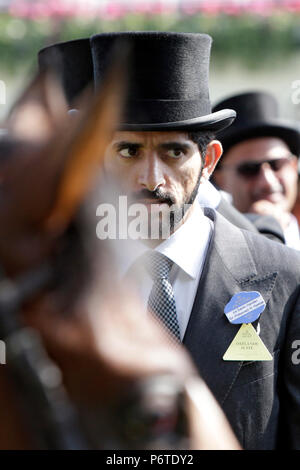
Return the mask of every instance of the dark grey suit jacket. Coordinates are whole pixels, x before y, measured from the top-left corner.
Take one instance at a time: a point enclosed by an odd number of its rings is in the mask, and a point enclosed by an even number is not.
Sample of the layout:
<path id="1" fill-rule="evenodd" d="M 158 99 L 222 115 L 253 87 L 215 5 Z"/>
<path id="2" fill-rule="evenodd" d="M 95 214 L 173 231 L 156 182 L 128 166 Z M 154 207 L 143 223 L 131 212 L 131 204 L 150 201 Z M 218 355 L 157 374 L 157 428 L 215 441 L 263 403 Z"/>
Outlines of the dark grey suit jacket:
<path id="1" fill-rule="evenodd" d="M 296 356 L 295 341 L 300 340 L 300 255 L 295 251 L 252 232 L 239 229 L 211 209 L 205 209 L 206 214 L 214 221 L 214 231 L 209 248 L 191 315 L 183 342 L 190 352 L 201 375 L 219 402 L 244 449 L 270 449 L 285 448 L 300 449 L 300 364 L 292 363 Z M 239 329 L 239 325 L 230 324 L 223 312 L 225 306 L 236 292 L 258 290 L 268 304 L 258 320 L 252 324 L 256 327 L 260 322 L 260 337 L 273 356 L 273 361 L 223 361 L 222 357 Z"/>

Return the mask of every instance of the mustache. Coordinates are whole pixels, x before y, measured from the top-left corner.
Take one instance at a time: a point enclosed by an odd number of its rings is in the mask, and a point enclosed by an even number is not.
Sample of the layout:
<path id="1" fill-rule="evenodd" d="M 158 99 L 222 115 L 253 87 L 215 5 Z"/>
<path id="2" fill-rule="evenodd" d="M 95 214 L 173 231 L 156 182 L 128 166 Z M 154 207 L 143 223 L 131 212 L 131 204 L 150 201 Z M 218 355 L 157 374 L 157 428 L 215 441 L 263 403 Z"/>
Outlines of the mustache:
<path id="1" fill-rule="evenodd" d="M 158 188 L 153 191 L 148 190 L 146 189 L 136 192 L 132 194 L 132 198 L 136 201 L 147 199 L 155 199 L 160 201 L 161 202 L 166 203 L 170 206 L 174 204 L 175 204 L 175 200 L 173 196 L 169 193 L 167 193 L 163 192 L 160 188 Z"/>

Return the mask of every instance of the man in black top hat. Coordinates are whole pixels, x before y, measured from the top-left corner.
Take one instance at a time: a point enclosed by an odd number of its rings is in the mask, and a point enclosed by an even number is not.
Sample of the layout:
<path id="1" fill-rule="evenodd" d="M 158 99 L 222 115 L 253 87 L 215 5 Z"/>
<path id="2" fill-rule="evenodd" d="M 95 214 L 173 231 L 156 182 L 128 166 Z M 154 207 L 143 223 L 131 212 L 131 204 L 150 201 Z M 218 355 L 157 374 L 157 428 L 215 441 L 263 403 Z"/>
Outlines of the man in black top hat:
<path id="1" fill-rule="evenodd" d="M 211 40 L 210 36 L 199 34 L 144 32 L 98 34 L 90 40 L 95 84 L 101 85 L 112 46 L 119 40 L 129 40 L 132 45 L 132 57 L 129 66 L 129 91 L 122 122 L 106 151 L 105 160 L 105 175 L 118 177 L 120 194 L 129 194 L 135 202 L 140 202 L 146 209 L 147 232 L 150 244 L 137 243 L 134 255 L 121 266 L 121 272 L 126 275 L 144 272 L 137 280 L 142 302 L 158 316 L 174 338 L 181 341 L 190 353 L 199 371 L 225 412 L 243 448 L 250 449 L 300 448 L 300 370 L 297 346 L 300 335 L 300 255 L 282 245 L 270 241 L 258 234 L 237 228 L 213 210 L 201 210 L 196 198 L 198 186 L 208 180 L 222 152 L 221 143 L 214 139 L 214 133 L 230 125 L 236 115 L 230 108 L 211 112 L 208 87 L 208 70 Z M 242 326 L 229 320 L 223 310 L 236 294 L 244 298 L 249 295 L 259 297 L 260 312 L 258 316 L 242 321 L 248 332 L 240 339 L 239 355 L 224 356 Z M 170 236 L 163 237 L 164 221 L 163 214 L 172 214 Z M 158 236 L 151 238 L 151 218 L 159 222 Z M 252 315 L 254 311 L 252 302 L 245 309 Z M 257 355 L 249 355 L 252 349 Z"/>
<path id="2" fill-rule="evenodd" d="M 92 55 L 89 38 L 85 38 L 53 44 L 40 50 L 38 56 L 39 66 L 41 70 L 51 68 L 57 73 L 61 80 L 62 85 L 65 92 L 66 99 L 71 109 L 77 107 L 76 100 L 88 85 L 94 85 L 94 75 Z M 284 243 L 284 237 L 283 232 L 279 224 L 273 217 L 258 215 L 254 218 L 252 213 L 244 216 L 223 198 L 220 194 L 216 195 L 216 190 L 209 181 L 204 188 L 199 188 L 198 200 L 202 206 L 208 206 L 217 210 L 231 222 L 241 228 L 261 233 L 271 239 Z M 110 59 L 110 55 L 106 52 L 111 50 L 109 46 L 107 51 L 103 52 L 100 71 L 96 69 L 97 81 L 99 80 L 99 72 L 103 74 L 103 70 L 105 70 Z M 108 36 L 113 42 L 114 36 Z"/>
<path id="3" fill-rule="evenodd" d="M 260 92 L 250 92 L 237 95 L 222 101 L 214 107 L 215 111 L 224 107 L 231 107 L 237 111 L 237 119 L 231 128 L 222 132 L 218 136 L 222 142 L 224 151 L 222 160 L 216 169 L 214 176 L 214 180 L 218 187 L 228 192 L 232 195 L 234 206 L 243 213 L 269 214 L 277 218 L 284 230 L 286 245 L 300 250 L 300 243 L 299 228 L 296 220 L 291 214 L 297 196 L 298 162 L 300 151 L 300 133 L 295 124 L 280 120 L 278 116 L 278 105 L 275 98 L 268 93 Z"/>

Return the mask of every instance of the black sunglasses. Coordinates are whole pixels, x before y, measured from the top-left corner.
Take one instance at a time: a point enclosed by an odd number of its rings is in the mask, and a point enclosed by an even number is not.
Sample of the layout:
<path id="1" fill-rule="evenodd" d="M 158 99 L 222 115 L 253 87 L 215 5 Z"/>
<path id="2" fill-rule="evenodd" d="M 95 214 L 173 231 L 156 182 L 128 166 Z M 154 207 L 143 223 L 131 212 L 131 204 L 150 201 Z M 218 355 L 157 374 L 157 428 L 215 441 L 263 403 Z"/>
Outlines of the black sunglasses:
<path id="1" fill-rule="evenodd" d="M 256 177 L 260 173 L 261 167 L 264 163 L 268 163 L 268 164 L 274 172 L 278 172 L 280 170 L 290 161 L 293 156 L 291 155 L 288 157 L 284 157 L 276 159 L 268 160 L 264 160 L 259 162 L 255 162 L 247 161 L 249 162 L 244 162 L 236 166 L 226 165 L 222 165 L 221 169 L 222 168 L 234 168 L 237 174 L 246 178 Z"/>

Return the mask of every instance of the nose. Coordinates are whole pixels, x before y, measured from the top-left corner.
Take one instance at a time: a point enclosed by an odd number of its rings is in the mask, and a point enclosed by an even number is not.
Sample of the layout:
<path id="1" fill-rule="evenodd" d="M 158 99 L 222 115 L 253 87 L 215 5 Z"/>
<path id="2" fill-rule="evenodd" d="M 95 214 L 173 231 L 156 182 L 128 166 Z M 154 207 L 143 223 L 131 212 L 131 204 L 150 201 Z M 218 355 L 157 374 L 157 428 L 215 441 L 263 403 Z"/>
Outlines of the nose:
<path id="1" fill-rule="evenodd" d="M 152 192 L 165 184 L 165 181 L 163 169 L 163 163 L 155 152 L 149 152 L 144 158 L 142 162 L 139 170 L 138 181 L 139 185 L 144 189 L 147 189 Z"/>
<path id="2" fill-rule="evenodd" d="M 261 189 L 263 188 L 266 190 L 271 190 L 273 191 L 278 190 L 282 187 L 281 186 L 276 174 L 272 169 L 268 162 L 264 162 L 261 167 L 260 170 L 256 183 Z"/>

